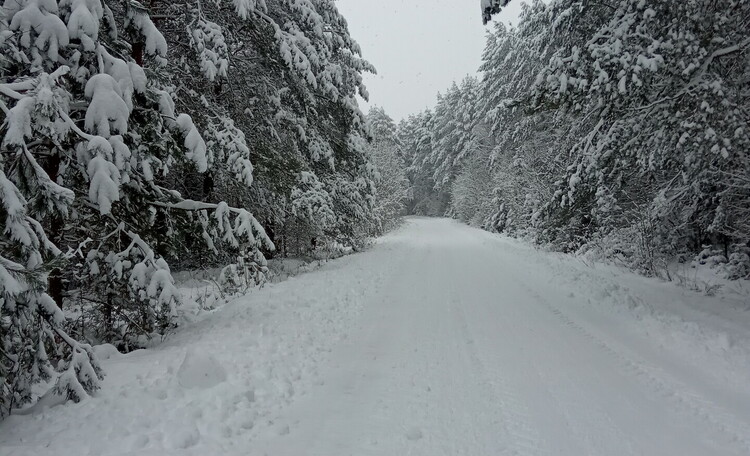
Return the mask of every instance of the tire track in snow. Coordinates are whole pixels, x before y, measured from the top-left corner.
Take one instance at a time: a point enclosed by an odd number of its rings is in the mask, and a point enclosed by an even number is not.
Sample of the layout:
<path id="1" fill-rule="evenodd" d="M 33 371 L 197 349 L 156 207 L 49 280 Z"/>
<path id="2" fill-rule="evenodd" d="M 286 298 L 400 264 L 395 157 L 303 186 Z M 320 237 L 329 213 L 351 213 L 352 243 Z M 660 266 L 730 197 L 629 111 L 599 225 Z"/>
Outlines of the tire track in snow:
<path id="1" fill-rule="evenodd" d="M 632 455 L 641 454 L 636 450 L 637 444 L 633 438 L 620 430 L 611 417 L 601 406 L 588 400 L 587 392 L 581 388 L 577 381 L 561 368 L 555 372 L 555 379 L 542 376 L 541 371 L 537 370 L 537 375 L 546 386 L 546 391 L 555 402 L 555 408 L 560 411 L 565 420 L 566 427 L 576 436 L 575 440 L 586 447 L 586 454 L 610 454 L 610 449 L 607 445 L 616 441 L 622 454 Z"/>
<path id="2" fill-rule="evenodd" d="M 750 454 L 750 425 L 739 420 L 732 414 L 721 408 L 698 393 L 692 390 L 685 384 L 673 378 L 666 372 L 653 366 L 642 360 L 638 360 L 614 348 L 609 344 L 589 331 L 534 290 L 524 285 L 530 294 L 543 306 L 555 315 L 563 324 L 587 339 L 617 362 L 625 372 L 647 386 L 654 393 L 670 402 L 676 407 L 686 411 L 714 429 L 728 437 L 729 442 L 736 442 L 742 444 L 745 450 Z"/>
<path id="3" fill-rule="evenodd" d="M 452 321 L 456 322 L 460 336 L 458 340 L 465 345 L 469 360 L 474 372 L 480 379 L 486 390 L 486 399 L 488 403 L 498 403 L 500 417 L 506 441 L 503 449 L 492 448 L 488 450 L 494 450 L 499 455 L 530 456 L 539 456 L 551 454 L 537 430 L 532 424 L 528 410 L 526 406 L 513 391 L 502 372 L 497 372 L 495 376 L 489 373 L 477 350 L 477 342 L 472 336 L 472 332 L 469 327 L 464 304 L 454 292 L 451 297 L 450 302 Z M 481 454 L 490 454 L 485 451 Z"/>
<path id="4" fill-rule="evenodd" d="M 553 325 L 557 319 L 545 312 L 540 315 L 535 306 L 526 305 L 534 295 L 507 265 L 513 264 L 490 253 L 486 255 L 486 262 L 493 265 L 490 274 L 483 272 L 480 282 L 498 284 L 483 295 L 483 301 L 489 305 L 480 313 L 492 315 L 484 330 L 503 333 L 502 343 L 521 342 L 520 350 L 502 350 L 490 355 L 496 357 L 499 353 L 504 355 L 496 359 L 498 378 L 504 378 L 503 371 L 510 374 L 507 378 L 515 383 L 513 389 L 506 385 L 505 391 L 517 390 L 525 393 L 521 398 L 533 408 L 533 416 L 527 405 L 519 400 L 519 396 L 511 395 L 525 411 L 525 420 L 529 429 L 533 429 L 538 443 L 528 454 L 612 454 L 612 443 L 616 442 L 618 449 L 617 454 L 642 454 L 637 451 L 638 446 L 633 437 L 623 432 L 613 421 L 599 403 L 592 402 L 589 391 L 582 387 L 581 378 L 572 376 L 559 354 L 576 352 L 569 345 L 572 341 L 566 338 L 555 340 L 547 330 L 548 326 L 544 324 L 548 317 Z M 549 440 L 539 440 L 542 428 Z M 499 295 L 509 296 L 508 300 L 496 301 Z M 541 327 L 545 332 L 540 335 L 534 331 Z M 566 437 L 563 442 L 558 440 L 561 435 Z M 498 282 L 498 277 L 506 279 Z"/>

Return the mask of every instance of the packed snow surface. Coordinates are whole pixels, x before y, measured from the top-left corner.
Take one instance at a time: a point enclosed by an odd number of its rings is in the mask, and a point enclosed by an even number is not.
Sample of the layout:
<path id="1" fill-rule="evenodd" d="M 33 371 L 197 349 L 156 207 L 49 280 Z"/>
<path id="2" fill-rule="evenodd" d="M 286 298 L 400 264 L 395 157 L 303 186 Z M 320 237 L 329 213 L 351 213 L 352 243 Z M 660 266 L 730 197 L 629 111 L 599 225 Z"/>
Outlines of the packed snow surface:
<path id="1" fill-rule="evenodd" d="M 605 266 L 590 267 L 571 257 L 540 252 L 521 243 L 470 228 L 448 220 L 414 218 L 366 252 L 335 260 L 318 270 L 254 292 L 186 327 L 155 349 L 120 355 L 110 347 L 98 348 L 108 374 L 100 394 L 94 399 L 13 416 L 0 425 L 0 452 L 5 456 L 125 455 L 432 455 L 750 455 L 750 304 L 741 283 L 713 298 Z"/>

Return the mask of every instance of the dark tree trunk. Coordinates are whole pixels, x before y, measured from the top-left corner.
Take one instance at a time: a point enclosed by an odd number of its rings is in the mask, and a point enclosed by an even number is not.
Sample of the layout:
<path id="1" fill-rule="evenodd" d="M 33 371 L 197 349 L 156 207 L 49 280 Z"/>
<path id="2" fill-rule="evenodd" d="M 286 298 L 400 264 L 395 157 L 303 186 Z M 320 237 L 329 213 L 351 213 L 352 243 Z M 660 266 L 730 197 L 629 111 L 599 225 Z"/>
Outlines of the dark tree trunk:
<path id="1" fill-rule="evenodd" d="M 48 292 L 51 298 L 55 301 L 59 308 L 63 309 L 63 302 L 65 291 L 62 268 L 54 268 L 50 273 L 48 277 Z M 64 225 L 64 220 L 57 213 L 50 217 L 48 234 L 51 241 L 59 247 L 62 240 Z M 56 153 L 43 161 L 43 168 L 49 177 L 53 182 L 57 182 L 59 175 L 59 169 L 61 162 L 60 155 Z"/>
<path id="2" fill-rule="evenodd" d="M 132 57 L 139 66 L 143 66 L 144 45 L 141 41 L 137 43 L 133 43 L 132 48 Z"/>

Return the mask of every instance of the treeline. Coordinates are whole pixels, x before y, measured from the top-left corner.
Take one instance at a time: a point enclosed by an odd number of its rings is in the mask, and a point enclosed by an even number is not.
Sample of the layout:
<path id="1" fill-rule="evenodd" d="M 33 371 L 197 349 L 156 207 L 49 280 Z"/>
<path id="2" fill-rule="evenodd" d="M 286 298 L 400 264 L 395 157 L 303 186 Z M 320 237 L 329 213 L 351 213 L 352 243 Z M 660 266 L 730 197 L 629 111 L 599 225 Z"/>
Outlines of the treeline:
<path id="1" fill-rule="evenodd" d="M 731 278 L 748 277 L 750 268 L 750 3 L 736 0 L 699 0 L 687 2 L 660 0 L 556 0 L 546 3 L 537 0 L 526 6 L 516 29 L 497 24 L 488 39 L 479 78 L 468 78 L 439 95 L 435 108 L 410 117 L 399 125 L 399 138 L 410 166 L 409 173 L 415 198 L 410 209 L 417 214 L 453 216 L 484 229 L 526 237 L 564 252 L 579 252 L 614 259 L 646 274 L 668 274 L 667 264 L 676 259 L 688 262 L 696 257 L 720 264 Z M 496 13 L 505 1 L 483 1 L 487 14 Z"/>
<path id="2" fill-rule="evenodd" d="M 355 97 L 367 97 L 361 74 L 375 70 L 364 60 L 333 0 L 280 1 L 276 0 L 190 1 L 8 0 L 0 17 L 0 106 L 4 113 L 0 159 L 0 220 L 4 223 L 0 240 L 0 417 L 46 393 L 79 400 L 97 389 L 103 374 L 90 346 L 107 341 L 122 350 L 138 348 L 167 333 L 176 322 L 182 299 L 170 271 L 224 265 L 221 280 L 226 287 L 251 285 L 264 279 L 267 258 L 277 255 L 305 255 L 318 248 L 359 248 L 367 237 L 392 223 L 393 209 L 379 208 L 376 194 L 378 182 L 369 131 Z"/>

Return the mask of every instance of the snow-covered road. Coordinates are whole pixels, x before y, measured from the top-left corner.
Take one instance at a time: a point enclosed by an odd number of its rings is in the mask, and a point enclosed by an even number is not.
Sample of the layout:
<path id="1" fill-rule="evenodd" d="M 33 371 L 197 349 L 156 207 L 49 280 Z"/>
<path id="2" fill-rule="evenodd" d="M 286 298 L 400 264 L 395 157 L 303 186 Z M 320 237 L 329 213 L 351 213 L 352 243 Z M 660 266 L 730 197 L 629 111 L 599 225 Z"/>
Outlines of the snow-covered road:
<path id="1" fill-rule="evenodd" d="M 322 269 L 254 293 L 183 332 L 157 350 L 115 357 L 105 365 L 110 374 L 101 396 L 82 404 L 55 408 L 33 416 L 17 416 L 0 425 L 2 455 L 159 454 L 304 456 L 371 455 L 603 455 L 750 455 L 750 333 L 747 303 L 740 295 L 714 299 L 607 267 L 592 269 L 568 257 L 539 252 L 524 245 L 446 220 L 409 219 L 405 227 L 383 239 L 370 251 L 333 262 Z"/>
<path id="2" fill-rule="evenodd" d="M 750 446 L 750 386 L 738 397 L 710 382 L 702 371 L 692 369 L 627 329 L 620 320 L 578 306 L 576 285 L 564 289 L 549 282 L 552 272 L 529 260 L 530 252 L 486 234 L 446 221 L 414 220 L 409 227 L 380 247 L 393 251 L 391 269 L 378 296 L 368 304 L 351 339 L 337 347 L 323 385 L 283 414 L 292 429 L 288 437 L 271 439 L 264 447 L 268 455 L 543 455 L 693 455 L 748 454 Z"/>

